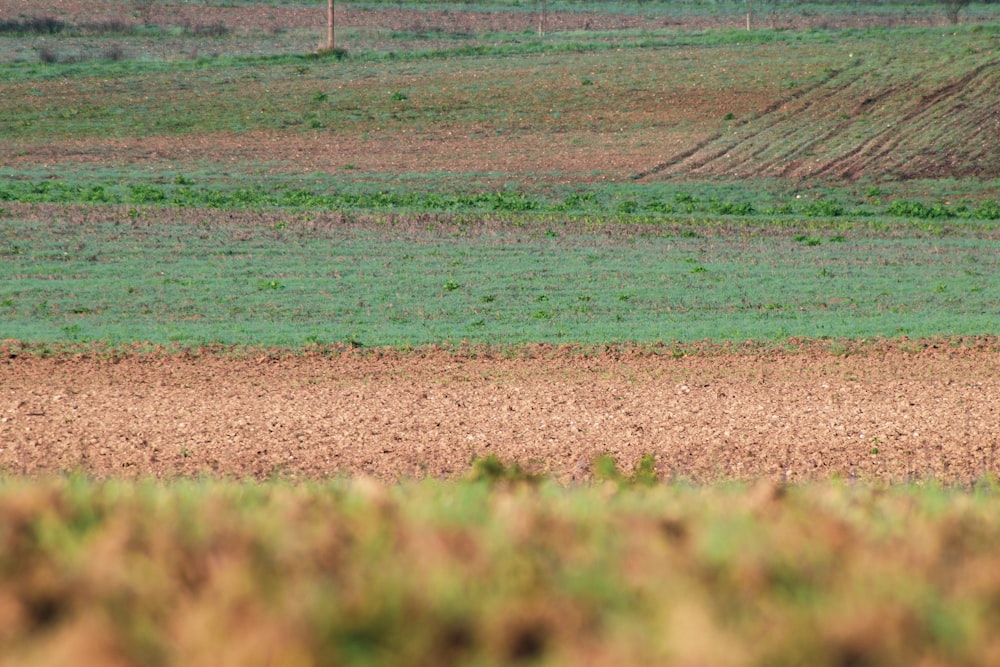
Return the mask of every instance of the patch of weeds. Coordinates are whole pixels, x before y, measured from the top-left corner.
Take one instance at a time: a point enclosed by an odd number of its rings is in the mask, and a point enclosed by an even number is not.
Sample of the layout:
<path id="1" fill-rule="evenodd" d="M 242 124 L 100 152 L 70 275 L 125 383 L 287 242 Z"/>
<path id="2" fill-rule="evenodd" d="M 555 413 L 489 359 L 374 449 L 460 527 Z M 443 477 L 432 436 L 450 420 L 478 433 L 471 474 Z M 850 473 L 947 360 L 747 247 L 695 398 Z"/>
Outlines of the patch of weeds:
<path id="1" fill-rule="evenodd" d="M 258 291 L 275 290 L 280 290 L 285 288 L 279 281 L 275 280 L 270 280 L 268 281 L 260 281 L 258 284 Z"/>
<path id="2" fill-rule="evenodd" d="M 532 319 L 545 320 L 552 319 L 553 315 L 552 311 L 543 310 L 539 310 L 532 313 Z"/>
<path id="3" fill-rule="evenodd" d="M 536 210 L 541 207 L 539 202 L 527 198 L 524 194 L 520 193 L 497 192 L 492 197 L 492 209 L 498 211 L 525 211 Z"/>
<path id="4" fill-rule="evenodd" d="M 628 215 L 636 213 L 639 208 L 639 204 L 633 200 L 626 200 L 619 202 L 617 209 L 619 214 Z"/>
<path id="5" fill-rule="evenodd" d="M 817 246 L 821 245 L 822 241 L 820 238 L 803 234 L 794 236 L 794 240 L 807 246 Z"/>
<path id="6" fill-rule="evenodd" d="M 726 121 L 730 121 L 735 119 L 737 117 L 732 112 L 728 112 L 723 116 L 723 120 Z"/>
<path id="7" fill-rule="evenodd" d="M 391 101 L 404 101 L 408 99 L 408 95 L 402 92 L 397 91 L 391 94 Z"/>
<path id="8" fill-rule="evenodd" d="M 755 210 L 752 204 L 748 202 L 744 202 L 736 203 L 715 201 L 710 206 L 710 211 L 719 215 L 744 216 L 749 216 L 754 214 Z"/>
<path id="9" fill-rule="evenodd" d="M 707 269 L 703 266 L 700 265 L 693 267 L 690 271 L 691 274 L 702 274 L 707 273 Z"/>
<path id="10" fill-rule="evenodd" d="M 675 208 L 671 205 L 656 199 L 654 199 L 646 204 L 645 208 L 650 211 L 666 215 L 671 214 L 675 212 Z"/>
<path id="11" fill-rule="evenodd" d="M 572 194 L 566 197 L 561 204 L 556 207 L 557 210 L 567 210 L 583 208 L 596 203 L 597 199 L 593 193 L 584 193 L 582 194 Z"/>
<path id="12" fill-rule="evenodd" d="M 794 210 L 791 204 L 783 203 L 762 210 L 763 215 L 790 215 L 794 213 Z"/>
<path id="13" fill-rule="evenodd" d="M 76 340 L 80 337 L 81 331 L 81 327 L 77 324 L 72 324 L 61 327 L 61 329 L 65 335 L 71 339 Z"/>
<path id="14" fill-rule="evenodd" d="M 682 212 L 692 213 L 696 211 L 700 202 L 700 199 L 687 193 L 676 193 L 674 196 L 674 202 Z"/>
<path id="15" fill-rule="evenodd" d="M 483 303 L 490 303 L 494 302 L 496 298 L 495 295 L 490 294 L 488 295 L 484 295 L 479 299 Z"/>
<path id="16" fill-rule="evenodd" d="M 1000 201 L 996 200 L 988 200 L 980 203 L 972 212 L 972 216 L 978 219 L 991 220 L 1000 220 Z"/>
<path id="17" fill-rule="evenodd" d="M 506 464 L 494 454 L 484 457 L 477 457 L 473 459 L 470 471 L 466 474 L 465 479 L 471 482 L 484 482 L 491 486 L 503 483 L 521 483 L 536 484 L 544 478 L 524 470 L 518 463 Z"/>
<path id="18" fill-rule="evenodd" d="M 131 201 L 138 204 L 159 203 L 167 199 L 166 193 L 159 187 L 143 184 L 129 186 L 129 193 Z"/>
<path id="19" fill-rule="evenodd" d="M 654 486 L 658 481 L 658 476 L 655 469 L 656 465 L 655 456 L 647 453 L 641 457 L 634 470 L 630 480 L 633 485 L 646 486 Z"/>
<path id="20" fill-rule="evenodd" d="M 647 453 L 640 458 L 631 474 L 626 475 L 619 469 L 614 457 L 608 454 L 599 455 L 593 464 L 593 473 L 596 480 L 601 481 L 608 481 L 616 483 L 621 487 L 636 486 L 644 486 L 649 487 L 658 483 L 659 479 L 655 469 L 656 464 L 655 455 Z"/>
<path id="21" fill-rule="evenodd" d="M 845 211 L 843 206 L 831 200 L 823 199 L 810 203 L 803 207 L 802 214 L 811 217 L 837 217 L 843 215 Z"/>
<path id="22" fill-rule="evenodd" d="M 946 205 L 942 203 L 936 203 L 930 206 L 924 204 L 920 202 L 915 202 L 897 199 L 892 201 L 885 210 L 885 214 L 897 217 L 920 219 L 940 219 L 953 217 L 954 213 L 948 209 Z"/>
<path id="23" fill-rule="evenodd" d="M 324 92 L 318 92 L 314 94 L 312 99 L 316 102 L 322 102 L 328 100 L 328 94 Z"/>
<path id="24" fill-rule="evenodd" d="M 443 287 L 446 291 L 453 291 L 457 290 L 461 288 L 460 284 L 453 280 L 450 280 L 444 284 Z"/>

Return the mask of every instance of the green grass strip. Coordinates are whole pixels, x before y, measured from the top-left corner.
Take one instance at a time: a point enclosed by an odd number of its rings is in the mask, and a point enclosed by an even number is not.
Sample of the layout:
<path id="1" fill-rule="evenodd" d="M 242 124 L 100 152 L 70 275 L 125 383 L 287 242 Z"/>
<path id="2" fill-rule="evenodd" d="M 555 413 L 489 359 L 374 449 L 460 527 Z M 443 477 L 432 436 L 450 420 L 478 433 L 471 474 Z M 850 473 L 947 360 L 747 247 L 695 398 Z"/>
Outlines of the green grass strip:
<path id="1" fill-rule="evenodd" d="M 1000 238 L 957 234 L 927 236 L 925 232 L 877 234 L 853 231 L 652 225 L 576 227 L 534 225 L 526 228 L 485 220 L 477 226 L 404 217 L 365 226 L 346 224 L 339 215 L 206 215 L 197 222 L 180 222 L 185 213 L 146 209 L 81 209 L 62 216 L 5 220 L 0 236 L 0 337 L 47 343 L 122 343 L 251 345 L 292 347 L 337 343 L 365 346 L 576 344 L 687 342 L 709 338 L 719 341 L 783 341 L 794 337 L 823 338 L 913 337 L 996 334 L 1000 313 Z"/>

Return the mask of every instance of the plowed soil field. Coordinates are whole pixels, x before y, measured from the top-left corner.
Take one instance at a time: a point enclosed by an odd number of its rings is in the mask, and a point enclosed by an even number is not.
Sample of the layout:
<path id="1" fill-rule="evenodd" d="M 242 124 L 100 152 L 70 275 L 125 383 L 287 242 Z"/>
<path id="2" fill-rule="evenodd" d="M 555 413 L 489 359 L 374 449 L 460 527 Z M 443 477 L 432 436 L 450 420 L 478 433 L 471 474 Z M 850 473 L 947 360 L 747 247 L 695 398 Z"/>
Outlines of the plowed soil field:
<path id="1" fill-rule="evenodd" d="M 811 345 L 791 351 L 707 351 L 678 355 L 636 350 L 589 352 L 544 347 L 524 348 L 511 353 L 428 350 L 409 353 L 347 350 L 334 354 L 167 354 L 43 356 L 6 351 L 0 364 L 0 469 L 30 476 L 75 470 L 98 478 L 190 476 L 311 479 L 361 473 L 387 480 L 461 476 L 475 457 L 493 454 L 568 483 L 588 480 L 594 458 L 608 452 L 629 470 L 643 454 L 654 453 L 661 477 L 699 481 L 771 478 L 794 483 L 835 477 L 880 482 L 934 480 L 965 484 L 1000 471 L 1000 348 L 994 339 L 938 343 L 870 345 L 846 351 Z"/>

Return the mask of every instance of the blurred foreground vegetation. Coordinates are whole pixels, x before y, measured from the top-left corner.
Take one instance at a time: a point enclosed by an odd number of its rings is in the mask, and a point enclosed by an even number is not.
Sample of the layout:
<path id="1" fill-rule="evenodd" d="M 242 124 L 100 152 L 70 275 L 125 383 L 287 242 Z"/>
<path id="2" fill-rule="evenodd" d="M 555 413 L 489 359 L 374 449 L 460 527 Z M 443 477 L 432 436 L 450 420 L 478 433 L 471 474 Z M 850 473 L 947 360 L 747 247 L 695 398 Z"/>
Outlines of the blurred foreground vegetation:
<path id="1" fill-rule="evenodd" d="M 480 461 L 464 482 L 422 481 L 385 486 L 364 477 L 302 486 L 197 480 L 129 483 L 66 478 L 0 480 L 0 664 L 368 665 L 512 664 L 690 665 L 998 664 L 1000 653 L 1000 493 L 992 482 L 962 491 L 931 486 L 880 488 L 833 483 L 805 487 L 665 484 L 648 476 L 642 462 L 631 475 L 617 470 L 609 459 L 598 459 L 591 483 L 566 488 L 494 461 Z"/>

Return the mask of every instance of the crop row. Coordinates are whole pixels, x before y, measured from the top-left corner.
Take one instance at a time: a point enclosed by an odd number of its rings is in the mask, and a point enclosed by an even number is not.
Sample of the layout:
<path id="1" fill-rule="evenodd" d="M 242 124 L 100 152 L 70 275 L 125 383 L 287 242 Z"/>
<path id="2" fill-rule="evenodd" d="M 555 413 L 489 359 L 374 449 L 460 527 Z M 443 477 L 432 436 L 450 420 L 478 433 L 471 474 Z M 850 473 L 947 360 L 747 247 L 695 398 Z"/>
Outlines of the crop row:
<path id="1" fill-rule="evenodd" d="M 57 180 L 31 181 L 8 181 L 0 185 L 0 201 L 39 203 L 123 204 L 224 209 L 261 209 L 390 210 L 406 212 L 521 212 L 650 217 L 703 215 L 741 217 L 766 216 L 820 218 L 856 217 L 889 217 L 916 220 L 1000 220 L 1000 202 L 991 199 L 966 203 L 926 202 L 894 198 L 885 204 L 845 204 L 834 199 L 822 198 L 802 203 L 780 202 L 764 206 L 748 201 L 728 201 L 713 197 L 704 198 L 681 190 L 666 198 L 651 194 L 636 196 L 604 194 L 583 190 L 556 199 L 534 196 L 518 191 L 501 191 L 460 194 L 400 190 L 323 192 L 310 189 L 262 186 L 230 188 L 195 186 L 190 178 L 177 174 L 171 184 L 136 183 L 131 185 L 114 183 L 80 184 Z"/>

